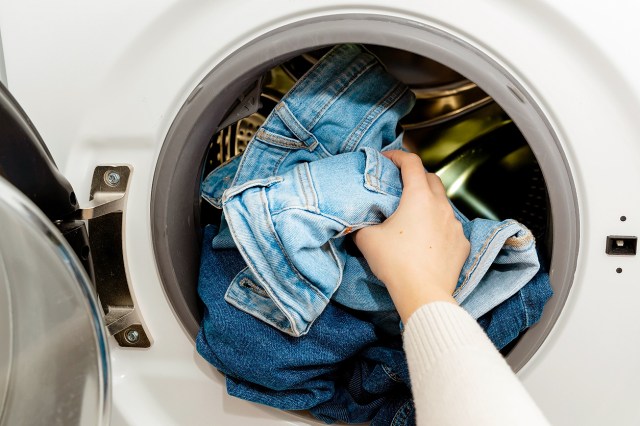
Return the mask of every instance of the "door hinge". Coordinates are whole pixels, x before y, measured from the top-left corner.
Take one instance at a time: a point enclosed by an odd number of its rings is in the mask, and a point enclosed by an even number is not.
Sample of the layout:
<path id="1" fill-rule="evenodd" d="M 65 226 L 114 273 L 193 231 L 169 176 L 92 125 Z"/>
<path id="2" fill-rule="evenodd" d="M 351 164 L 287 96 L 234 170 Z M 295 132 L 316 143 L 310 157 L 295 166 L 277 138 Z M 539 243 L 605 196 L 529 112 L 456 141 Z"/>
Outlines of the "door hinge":
<path id="1" fill-rule="evenodd" d="M 91 184 L 89 203 L 77 211 L 75 219 L 86 220 L 88 224 L 89 240 L 97 293 L 103 310 L 107 329 L 120 346 L 127 347 L 148 348 L 151 344 L 151 338 L 143 324 L 141 316 L 136 306 L 128 278 L 124 254 L 124 215 L 129 184 L 132 168 L 127 165 L 100 165 L 95 168 Z"/>

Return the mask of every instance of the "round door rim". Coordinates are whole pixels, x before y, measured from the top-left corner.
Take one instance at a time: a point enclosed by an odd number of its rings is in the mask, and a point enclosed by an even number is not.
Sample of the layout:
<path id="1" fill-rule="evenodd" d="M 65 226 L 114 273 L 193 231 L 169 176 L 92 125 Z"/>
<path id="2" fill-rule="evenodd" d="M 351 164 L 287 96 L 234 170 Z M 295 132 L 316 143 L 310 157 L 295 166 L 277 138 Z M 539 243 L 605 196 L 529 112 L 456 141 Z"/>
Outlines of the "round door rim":
<path id="1" fill-rule="evenodd" d="M 569 166 L 553 125 L 524 83 L 496 59 L 489 50 L 462 38 L 442 26 L 393 17 L 367 14 L 341 14 L 325 16 L 294 22 L 257 37 L 222 60 L 194 89 L 174 119 L 160 151 L 153 180 L 150 209 L 154 252 L 164 291 L 177 317 L 190 336 L 194 339 L 198 329 L 196 285 L 199 254 L 198 204 L 200 172 L 194 165 L 200 164 L 210 139 L 233 101 L 264 70 L 304 51 L 323 46 L 348 42 L 375 44 L 401 49 L 436 60 L 469 78 L 494 98 L 516 123 L 529 143 L 538 160 L 548 186 L 552 212 L 554 233 L 550 273 L 555 295 L 547 304 L 541 321 L 527 332 L 506 358 L 515 371 L 523 367 L 544 342 L 560 314 L 570 291 L 578 258 L 580 221 L 576 191 Z M 181 253 L 181 262 L 175 262 L 172 253 Z"/>

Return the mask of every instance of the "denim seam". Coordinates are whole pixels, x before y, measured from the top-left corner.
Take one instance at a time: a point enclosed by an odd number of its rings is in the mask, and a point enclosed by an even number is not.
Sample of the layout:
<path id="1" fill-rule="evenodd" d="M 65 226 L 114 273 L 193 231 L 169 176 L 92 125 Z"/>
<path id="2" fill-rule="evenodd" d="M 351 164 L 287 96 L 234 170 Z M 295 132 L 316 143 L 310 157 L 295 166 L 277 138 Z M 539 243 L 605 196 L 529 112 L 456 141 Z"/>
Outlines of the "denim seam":
<path id="1" fill-rule="evenodd" d="M 230 285 L 227 289 L 224 296 L 224 300 L 236 308 L 256 318 L 269 324 L 275 328 L 282 331 L 286 333 L 286 331 L 281 329 L 278 324 L 258 310 L 258 312 L 251 306 L 246 305 L 235 298 L 231 296 L 232 286 Z M 272 297 L 268 297 L 276 306 L 285 317 L 289 323 L 292 331 L 297 332 L 296 327 L 294 323 L 286 313 L 280 306 Z M 248 267 L 250 270 L 252 269 Z"/>
<path id="2" fill-rule="evenodd" d="M 382 188 L 382 184 L 386 184 L 383 186 L 390 188 L 395 189 L 399 192 L 402 192 L 402 189 L 395 188 L 395 186 L 390 184 L 386 181 L 382 181 L 374 177 L 370 174 L 365 175 L 366 182 L 373 188 L 367 188 L 379 193 L 397 198 L 400 198 L 400 196 Z"/>
<path id="3" fill-rule="evenodd" d="M 500 231 L 505 228 L 514 224 L 514 222 L 510 221 L 496 228 L 490 236 L 490 237 L 486 239 L 481 249 L 477 252 L 473 262 L 468 271 L 463 281 L 459 287 L 454 291 L 453 296 L 457 296 L 466 286 L 469 280 L 475 269 L 479 263 L 480 258 L 484 255 L 489 245 Z"/>
<path id="4" fill-rule="evenodd" d="M 376 178 L 370 173 L 367 173 L 365 176 L 366 183 L 374 190 L 377 192 L 379 192 L 381 191 L 377 184 Z"/>
<path id="5" fill-rule="evenodd" d="M 263 289 L 269 294 L 270 298 L 287 319 L 294 334 L 299 335 L 299 331 L 293 319 L 278 299 L 274 297 L 270 288 L 262 277 L 258 272 L 244 248 L 242 244 L 236 244 L 238 249 L 241 253 L 249 268 L 253 274 L 263 285 Z M 282 245 L 273 228 L 270 217 L 266 216 L 264 219 L 272 236 L 279 246 L 281 251 L 284 253 Z M 266 199 L 265 192 L 263 189 L 260 195 L 266 209 L 268 210 L 268 202 Z M 234 241 L 238 241 L 238 237 L 233 226 L 229 226 Z M 309 284 L 298 272 L 295 268 L 291 269 L 302 282 Z M 317 292 L 314 286 L 310 285 L 308 286 L 312 288 L 312 291 Z M 252 313 L 244 309 L 243 310 L 251 315 Z M 290 260 L 286 258 L 287 261 L 290 265 Z"/>
<path id="6" fill-rule="evenodd" d="M 411 407 L 411 401 L 409 400 L 402 405 L 396 412 L 391 422 L 390 426 L 402 426 L 406 425 L 406 421 L 408 414 L 408 412 Z"/>
<path id="7" fill-rule="evenodd" d="M 246 155 L 242 155 L 241 158 L 238 168 L 230 186 L 231 187 L 235 186 L 235 185 L 245 162 L 245 160 L 248 161 Z M 247 145 L 245 152 L 247 152 L 253 143 L 255 143 L 255 135 L 249 142 Z"/>
<path id="8" fill-rule="evenodd" d="M 289 322 L 292 331 L 297 334 L 298 332 L 295 322 L 293 320 L 277 299 L 274 298 L 270 289 L 266 287 L 263 287 L 264 291 L 269 295 L 269 297 L 278 308 L 283 314 Z M 254 316 L 255 309 L 251 309 L 244 305 L 239 303 L 236 299 L 229 297 L 228 299 L 225 297 L 225 300 L 230 303 L 237 308 L 250 315 Z M 247 266 L 256 278 L 260 280 L 261 278 L 250 262 L 247 262 Z M 242 248 L 238 247 L 239 250 L 244 258 L 244 251 Z M 267 321 L 275 327 L 279 329 L 272 321 Z M 228 295 L 229 287 L 225 293 L 225 296 Z M 234 229 L 231 229 L 232 234 Z M 265 318 L 261 316 L 263 319 Z"/>
<path id="9" fill-rule="evenodd" d="M 287 205 L 289 206 L 276 210 L 274 209 L 270 211 L 272 217 L 278 216 L 279 214 L 292 210 L 298 210 L 307 212 L 311 213 L 317 213 L 310 209 L 303 205 Z M 318 213 L 317 214 L 323 216 L 322 214 Z"/>
<path id="10" fill-rule="evenodd" d="M 277 174 L 281 165 L 285 160 L 292 152 L 293 151 L 287 151 L 281 156 L 279 160 L 275 163 L 274 172 L 275 173 Z"/>
<path id="11" fill-rule="evenodd" d="M 523 309 L 525 317 L 525 323 L 526 327 L 530 327 L 531 324 L 529 322 L 530 318 L 529 317 L 529 311 L 527 307 L 526 301 L 524 300 L 523 293 L 524 292 L 520 291 L 517 293 L 522 304 L 524 309 Z"/>
<path id="12" fill-rule="evenodd" d="M 385 180 L 382 179 L 382 165 L 381 154 L 378 152 L 371 152 L 371 148 L 364 148 L 361 150 L 365 155 L 365 188 L 387 195 L 399 198 L 399 195 L 389 192 L 392 190 L 402 193 L 402 188 L 398 188 L 394 185 Z M 367 188 L 367 184 L 373 188 Z M 373 167 L 373 172 L 370 171 L 371 167 Z M 384 183 L 385 189 L 383 189 L 383 185 Z M 391 188 L 388 190 L 385 188 Z"/>
<path id="13" fill-rule="evenodd" d="M 380 184 L 381 182 L 381 174 L 382 167 L 381 160 L 379 156 L 380 154 L 376 153 L 375 156 L 375 173 L 377 185 L 378 189 L 381 190 Z"/>
<path id="14" fill-rule="evenodd" d="M 203 192 L 202 191 L 201 197 L 211 205 L 216 208 L 220 208 L 219 205 L 220 205 L 219 201 L 216 201 L 220 199 L 218 198 L 217 200 L 216 197 L 211 197 Z"/>
<path id="15" fill-rule="evenodd" d="M 530 231 L 523 225 L 521 225 L 525 234 L 525 235 L 521 237 L 515 236 L 510 237 L 505 240 L 504 246 L 508 247 L 510 250 L 514 251 L 523 252 L 527 251 L 531 249 L 532 244 L 535 244 L 535 239 Z M 525 243 L 513 243 L 512 240 L 525 240 Z"/>
<path id="16" fill-rule="evenodd" d="M 304 149 L 308 151 L 312 151 L 315 146 L 307 146 L 304 142 L 294 139 L 282 136 L 272 132 L 260 128 L 254 137 L 264 143 L 273 144 L 287 148 Z"/>
<path id="17" fill-rule="evenodd" d="M 330 238 L 335 239 L 341 238 L 365 227 L 379 225 L 381 222 L 359 222 L 356 224 L 344 224 L 345 228 L 339 233 Z M 340 221 L 335 220 L 336 222 Z M 325 217 L 327 216 L 322 216 Z"/>
<path id="18" fill-rule="evenodd" d="M 375 191 L 381 192 L 381 189 L 379 185 L 380 167 L 380 162 L 379 158 L 377 154 L 371 154 L 366 150 L 364 150 L 365 156 L 365 170 L 366 174 L 365 177 L 366 183 L 370 185 Z M 373 163 L 374 173 L 369 173 L 367 165 Z"/>
<path id="19" fill-rule="evenodd" d="M 331 61 L 329 59 L 341 53 L 340 49 L 336 49 L 331 51 L 319 61 L 300 78 L 296 82 L 285 97 L 286 98 L 291 95 L 295 94 L 299 91 L 303 93 L 311 82 L 317 78 L 316 75 L 322 73 L 325 68 L 329 67 Z"/>
<path id="20" fill-rule="evenodd" d="M 304 163 L 305 170 L 307 178 L 307 184 L 310 190 L 312 198 L 313 198 L 313 205 L 314 211 L 316 214 L 319 210 L 319 200 L 317 192 L 314 185 L 310 170 L 309 163 Z"/>
<path id="21" fill-rule="evenodd" d="M 372 58 L 363 64 L 365 65 L 357 64 L 352 64 L 352 67 L 363 67 L 355 74 L 344 83 L 338 80 L 336 81 L 342 86 L 318 112 L 315 117 L 308 125 L 308 129 L 312 130 L 327 110 L 363 75 L 370 69 L 377 64 L 376 58 Z"/>
<path id="22" fill-rule="evenodd" d="M 383 364 L 381 364 L 381 366 L 383 370 L 391 380 L 400 383 L 404 383 L 399 376 L 389 369 L 387 365 Z"/>
<path id="23" fill-rule="evenodd" d="M 309 151 L 313 151 L 319 144 L 317 138 L 302 125 L 288 107 L 285 102 L 281 102 L 276 106 L 275 111 L 276 114 L 288 129 L 290 131 L 302 142 L 307 146 Z M 313 142 L 310 144 L 306 143 L 309 139 Z"/>
<path id="24" fill-rule="evenodd" d="M 396 197 L 399 198 L 399 196 L 394 194 L 390 194 L 389 191 L 382 189 L 382 186 L 386 186 L 386 187 L 394 189 L 400 192 L 402 192 L 402 188 L 398 188 L 390 182 L 385 180 L 380 180 L 380 190 L 384 192 L 385 192 L 385 194 L 391 195 Z"/>
<path id="25" fill-rule="evenodd" d="M 254 135 L 249 142 L 244 152 L 242 153 L 240 162 L 237 169 L 236 173 L 233 179 L 229 188 L 236 186 L 237 181 L 245 164 L 246 161 L 251 161 L 246 159 L 251 157 L 244 154 L 250 150 L 250 149 L 254 143 L 259 142 L 261 141 L 257 141 L 255 135 Z"/>
<path id="26" fill-rule="evenodd" d="M 281 176 L 272 176 L 268 178 L 251 180 L 250 180 L 243 183 L 226 189 L 223 194 L 222 201 L 223 206 L 230 199 L 234 198 L 241 194 L 245 191 L 249 189 L 256 188 L 267 188 L 284 181 L 284 178 Z"/>
<path id="27" fill-rule="evenodd" d="M 287 262 L 288 265 L 297 277 L 311 289 L 315 293 L 323 299 L 327 298 L 311 283 L 299 272 L 292 262 L 288 254 L 284 248 L 280 239 L 275 231 L 275 228 L 271 216 L 267 215 L 265 219 L 268 228 L 273 239 L 278 245 L 280 251 Z M 261 197 L 265 206 L 266 210 L 270 212 L 269 204 L 266 195 L 266 191 L 262 190 L 261 193 Z"/>
<path id="28" fill-rule="evenodd" d="M 403 95 L 407 92 L 408 88 L 401 83 L 397 83 L 370 109 L 358 125 L 351 133 L 343 145 L 343 149 L 339 152 L 354 151 L 353 145 L 357 146 L 361 141 L 364 136 L 374 123 L 396 103 L 401 99 Z"/>
<path id="29" fill-rule="evenodd" d="M 298 176 L 299 181 L 302 189 L 302 196 L 303 194 L 306 209 L 310 209 L 310 206 L 307 194 L 305 188 L 306 185 L 302 176 L 302 172 L 300 169 L 300 167 L 296 167 L 296 173 Z"/>

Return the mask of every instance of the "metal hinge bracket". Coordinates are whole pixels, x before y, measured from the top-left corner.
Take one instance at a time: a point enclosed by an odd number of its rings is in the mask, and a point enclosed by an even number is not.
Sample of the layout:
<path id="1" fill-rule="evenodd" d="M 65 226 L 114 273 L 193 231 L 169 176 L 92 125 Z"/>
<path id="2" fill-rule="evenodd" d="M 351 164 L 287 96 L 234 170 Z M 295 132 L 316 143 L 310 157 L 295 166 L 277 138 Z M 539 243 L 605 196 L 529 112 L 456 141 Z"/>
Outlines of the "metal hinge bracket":
<path id="1" fill-rule="evenodd" d="M 151 344 L 151 339 L 143 324 L 142 319 L 135 305 L 126 270 L 124 252 L 124 215 L 128 186 L 132 170 L 128 165 L 102 165 L 95 168 L 91 184 L 89 204 L 78 211 L 77 218 L 88 222 L 89 240 L 95 275 L 96 290 L 103 310 L 107 329 L 120 346 L 127 347 L 148 348 Z"/>

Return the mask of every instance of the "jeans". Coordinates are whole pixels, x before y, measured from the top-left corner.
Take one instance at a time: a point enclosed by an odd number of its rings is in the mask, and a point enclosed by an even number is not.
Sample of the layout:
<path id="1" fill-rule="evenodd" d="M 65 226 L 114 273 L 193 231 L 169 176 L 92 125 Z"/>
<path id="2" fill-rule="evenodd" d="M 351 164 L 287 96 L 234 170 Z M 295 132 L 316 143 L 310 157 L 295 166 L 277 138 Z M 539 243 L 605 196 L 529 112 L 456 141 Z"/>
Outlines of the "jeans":
<path id="1" fill-rule="evenodd" d="M 398 426 L 415 425 L 415 418 L 410 389 L 408 370 L 400 336 L 384 334 L 357 311 L 353 311 L 331 302 L 305 336 L 293 337 L 280 332 L 252 316 L 234 308 L 224 301 L 223 296 L 229 284 L 247 265 L 236 249 L 212 249 L 211 242 L 216 232 L 215 226 L 208 225 L 204 232 L 198 292 L 204 307 L 204 315 L 196 342 L 198 352 L 210 363 L 226 375 L 227 392 L 232 396 L 286 410 L 308 410 L 316 417 L 326 422 L 341 421 L 349 423 L 370 422 L 375 426 L 391 425 Z M 539 273 L 516 294 L 477 320 L 499 350 L 539 319 L 544 305 L 551 294 L 546 272 Z"/>
<path id="2" fill-rule="evenodd" d="M 413 416 L 407 407 L 411 400 L 406 363 L 399 336 L 383 339 L 372 323 L 359 318 L 348 310 L 331 303 L 317 319 L 315 325 L 304 337 L 293 337 L 280 332 L 254 317 L 231 306 L 224 301 L 223 296 L 229 284 L 247 265 L 236 249 L 212 249 L 210 243 L 217 230 L 210 224 L 205 228 L 198 291 L 204 306 L 204 316 L 196 342 L 198 352 L 210 363 L 227 376 L 227 393 L 236 397 L 286 410 L 309 410 L 320 419 L 329 422 L 338 420 L 350 422 L 370 421 L 380 425 L 413 425 Z M 391 423 L 394 418 L 407 420 L 402 422 Z"/>
<path id="3" fill-rule="evenodd" d="M 362 264 L 362 260 L 347 254 L 345 236 L 360 228 L 381 222 L 396 209 L 402 189 L 399 171 L 392 162 L 380 154 L 382 150 L 399 147 L 402 139 L 395 132 L 398 121 L 413 106 L 414 98 L 405 86 L 389 75 L 375 57 L 359 46 L 343 45 L 335 48 L 318 62 L 279 103 L 256 134 L 241 157 L 237 157 L 213 171 L 202 183 L 203 198 L 223 209 L 228 227 L 213 243 L 214 247 L 229 246 L 230 233 L 248 266 L 230 285 L 225 297 L 229 303 L 292 336 L 301 336 L 307 333 L 341 285 L 346 288 L 335 297 L 343 305 L 375 312 L 389 312 L 390 299 L 378 280 Z M 539 267 L 533 236 L 525 227 L 512 220 L 500 222 L 478 219 L 470 222 L 458 214 L 471 245 L 471 253 L 462 271 L 454 296 L 476 319 L 514 294 L 534 276 Z"/>
<path id="4" fill-rule="evenodd" d="M 553 293 L 550 283 L 548 274 L 541 269 L 522 289 L 494 309 L 479 318 L 478 322 L 490 338 L 496 348 L 500 350 L 513 341 L 524 331 L 539 321 L 542 315 L 544 306 Z"/>

